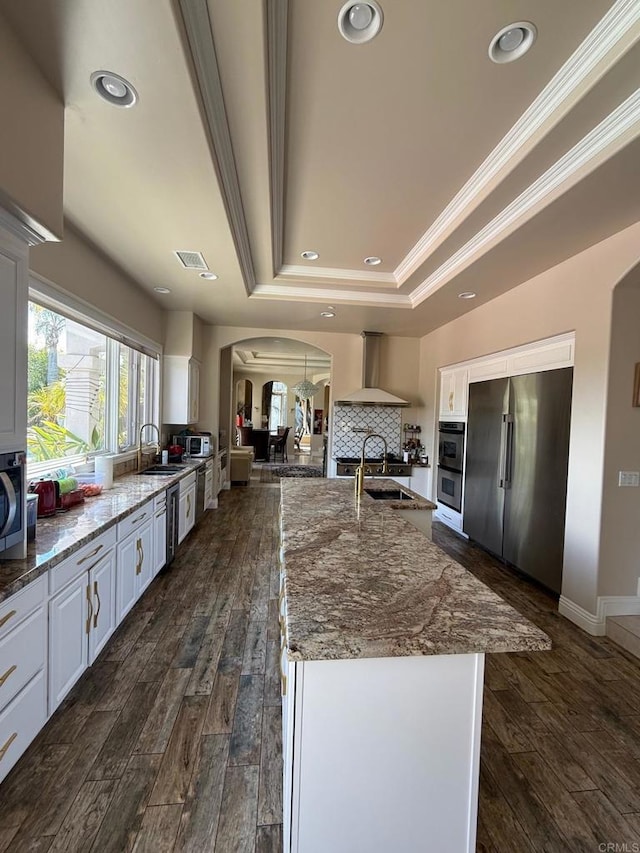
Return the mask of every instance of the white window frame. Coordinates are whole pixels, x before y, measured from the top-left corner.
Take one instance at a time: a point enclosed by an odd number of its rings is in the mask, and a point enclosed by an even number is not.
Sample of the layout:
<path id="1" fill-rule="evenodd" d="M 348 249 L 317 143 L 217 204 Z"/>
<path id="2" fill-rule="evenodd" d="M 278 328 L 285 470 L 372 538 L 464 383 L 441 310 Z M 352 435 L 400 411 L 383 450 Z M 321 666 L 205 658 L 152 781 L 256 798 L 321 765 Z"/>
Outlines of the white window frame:
<path id="1" fill-rule="evenodd" d="M 32 275 L 30 279 L 29 301 L 44 306 L 107 336 L 107 353 L 105 371 L 105 385 L 107 389 L 105 396 L 104 449 L 95 453 L 79 454 L 41 462 L 28 462 L 28 476 L 34 476 L 72 466 L 82 465 L 99 455 L 113 455 L 116 461 L 123 461 L 133 457 L 137 450 L 139 430 L 142 424 L 150 422 L 160 426 L 160 376 L 162 349 L 161 345 L 145 337 L 69 294 L 49 282 Z M 131 355 L 129 369 L 135 368 L 133 380 L 129 382 L 129 445 L 121 448 L 118 441 L 118 406 L 119 356 L 120 344 L 129 347 Z M 142 356 L 149 356 L 149 363 L 156 366 L 146 378 L 145 399 L 140 416 L 143 420 L 138 424 L 138 397 L 140 364 Z M 154 436 L 150 442 L 145 442 L 144 448 L 156 443 Z"/>

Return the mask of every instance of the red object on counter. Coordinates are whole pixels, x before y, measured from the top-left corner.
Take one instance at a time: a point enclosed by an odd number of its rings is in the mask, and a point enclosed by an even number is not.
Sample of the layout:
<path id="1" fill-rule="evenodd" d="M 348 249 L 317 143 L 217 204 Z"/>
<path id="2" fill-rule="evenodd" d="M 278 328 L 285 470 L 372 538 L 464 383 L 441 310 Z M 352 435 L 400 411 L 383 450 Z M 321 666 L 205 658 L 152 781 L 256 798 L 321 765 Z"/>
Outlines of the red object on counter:
<path id="1" fill-rule="evenodd" d="M 177 445 L 170 445 L 168 448 L 169 457 L 175 459 L 179 461 L 182 457 L 184 450 L 183 446 Z"/>
<path id="2" fill-rule="evenodd" d="M 60 509 L 68 509 L 78 504 L 83 503 L 85 499 L 83 490 L 78 488 L 64 494 L 60 495 L 58 505 Z"/>
<path id="3" fill-rule="evenodd" d="M 32 482 L 29 487 L 30 492 L 38 495 L 38 509 L 37 513 L 38 517 L 45 517 L 55 514 L 59 497 L 59 489 L 57 481 L 42 479 L 36 482 Z"/>

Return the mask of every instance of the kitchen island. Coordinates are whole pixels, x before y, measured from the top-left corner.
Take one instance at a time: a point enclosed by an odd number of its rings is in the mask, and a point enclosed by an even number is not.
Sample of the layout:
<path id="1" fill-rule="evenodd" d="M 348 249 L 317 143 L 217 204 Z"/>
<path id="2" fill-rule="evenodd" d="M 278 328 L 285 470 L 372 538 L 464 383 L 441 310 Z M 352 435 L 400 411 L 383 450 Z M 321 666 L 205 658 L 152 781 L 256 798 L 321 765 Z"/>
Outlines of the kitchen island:
<path id="1" fill-rule="evenodd" d="M 405 851 L 475 851 L 484 653 L 550 649 L 549 638 L 407 522 L 392 502 L 354 496 L 353 483 L 342 480 L 282 480 L 281 544 L 281 597 L 285 850 L 300 853 L 335 853 Z M 375 488 L 392 490 L 397 484 L 377 478 Z"/>

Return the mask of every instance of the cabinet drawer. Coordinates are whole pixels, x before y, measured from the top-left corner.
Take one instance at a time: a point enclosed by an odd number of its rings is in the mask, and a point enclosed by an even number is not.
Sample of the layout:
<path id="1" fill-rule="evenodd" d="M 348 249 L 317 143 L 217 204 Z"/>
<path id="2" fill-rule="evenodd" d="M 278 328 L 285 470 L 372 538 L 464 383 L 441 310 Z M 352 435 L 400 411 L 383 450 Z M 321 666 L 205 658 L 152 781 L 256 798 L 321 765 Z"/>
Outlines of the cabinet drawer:
<path id="1" fill-rule="evenodd" d="M 181 495 L 188 491 L 190 487 L 195 486 L 196 482 L 197 475 L 195 471 L 184 477 L 180 480 L 180 485 L 179 487 Z"/>
<path id="2" fill-rule="evenodd" d="M 135 510 L 128 516 L 117 524 L 117 538 L 119 542 L 123 540 L 138 528 L 143 523 L 152 518 L 154 510 L 153 505 L 153 498 Z"/>
<path id="3" fill-rule="evenodd" d="M 43 604 L 45 598 L 46 582 L 46 574 L 31 583 L 27 587 L 6 599 L 0 605 L 0 639 L 12 631 L 28 614 Z"/>
<path id="4" fill-rule="evenodd" d="M 5 707 L 44 665 L 46 652 L 46 624 L 44 607 L 40 607 L 23 620 L 15 629 L 4 636 L 0 641 L 0 708 Z"/>
<path id="5" fill-rule="evenodd" d="M 156 513 L 160 510 L 166 509 L 166 490 L 155 497 L 153 505 Z"/>
<path id="6" fill-rule="evenodd" d="M 62 562 L 49 570 L 49 591 L 51 595 L 55 594 L 101 559 L 116 543 L 116 527 L 112 527 L 88 543 Z"/>
<path id="7" fill-rule="evenodd" d="M 6 776 L 17 761 L 43 726 L 46 720 L 46 683 L 44 674 L 41 670 L 0 714 L 0 781 Z"/>

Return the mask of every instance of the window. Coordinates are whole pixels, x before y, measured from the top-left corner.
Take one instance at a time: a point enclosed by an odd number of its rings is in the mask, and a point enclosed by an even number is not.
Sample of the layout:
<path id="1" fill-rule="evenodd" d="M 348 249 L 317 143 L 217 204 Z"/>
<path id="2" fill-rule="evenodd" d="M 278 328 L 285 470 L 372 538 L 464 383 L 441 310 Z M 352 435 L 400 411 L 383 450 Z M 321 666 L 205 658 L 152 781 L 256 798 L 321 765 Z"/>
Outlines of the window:
<path id="1" fill-rule="evenodd" d="M 27 437 L 28 463 L 34 464 L 103 452 L 120 452 L 137 446 L 140 425 L 157 419 L 157 360 L 75 319 L 70 318 L 35 302 L 29 302 L 28 378 L 28 432 Z"/>
<path id="2" fill-rule="evenodd" d="M 272 388 L 269 416 L 269 430 L 276 431 L 278 427 L 286 425 L 287 409 L 287 386 L 280 382 L 274 380 L 271 384 Z"/>

